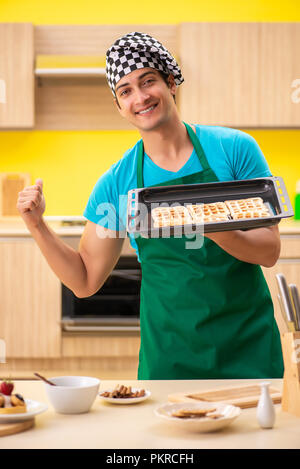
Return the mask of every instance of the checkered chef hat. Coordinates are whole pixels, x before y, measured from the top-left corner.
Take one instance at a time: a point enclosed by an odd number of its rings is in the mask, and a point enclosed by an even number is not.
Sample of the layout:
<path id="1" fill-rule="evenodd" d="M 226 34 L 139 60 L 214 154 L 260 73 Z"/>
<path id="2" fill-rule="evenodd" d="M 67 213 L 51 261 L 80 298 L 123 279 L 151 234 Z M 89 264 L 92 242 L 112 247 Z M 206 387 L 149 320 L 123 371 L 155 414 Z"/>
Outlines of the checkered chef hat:
<path id="1" fill-rule="evenodd" d="M 156 69 L 168 75 L 173 74 L 176 85 L 180 85 L 184 80 L 181 74 L 181 71 L 175 59 L 159 41 L 145 33 L 136 32 L 132 32 L 116 40 L 106 53 L 106 78 L 114 96 L 115 96 L 115 89 L 116 85 L 121 78 L 135 70 L 147 67 Z"/>

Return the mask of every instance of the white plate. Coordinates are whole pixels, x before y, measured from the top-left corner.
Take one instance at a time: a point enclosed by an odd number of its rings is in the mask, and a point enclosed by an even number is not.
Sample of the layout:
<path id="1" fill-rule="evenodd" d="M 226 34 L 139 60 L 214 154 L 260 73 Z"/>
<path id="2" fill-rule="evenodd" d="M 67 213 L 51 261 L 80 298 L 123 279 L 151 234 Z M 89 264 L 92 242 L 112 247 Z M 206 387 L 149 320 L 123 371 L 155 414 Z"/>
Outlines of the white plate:
<path id="1" fill-rule="evenodd" d="M 28 399 L 24 399 L 27 407 L 27 412 L 23 413 L 7 414 L 1 414 L 0 412 L 0 423 L 19 422 L 28 420 L 34 417 L 34 416 L 46 411 L 49 408 L 46 404 L 36 401 Z"/>
<path id="2" fill-rule="evenodd" d="M 242 413 L 240 408 L 232 405 L 213 402 L 202 403 L 185 403 L 165 404 L 154 410 L 156 416 L 157 416 L 166 422 L 173 425 L 186 430 L 200 432 L 208 432 L 220 430 L 230 424 Z M 210 408 L 214 408 L 216 409 L 215 413 L 222 414 L 222 417 L 216 419 L 212 419 L 208 417 L 192 418 L 181 418 L 172 416 L 172 412 L 182 409 L 207 409 Z"/>
<path id="3" fill-rule="evenodd" d="M 115 404 L 134 404 L 139 403 L 146 400 L 147 399 L 151 396 L 151 392 L 149 390 L 145 390 L 145 395 L 141 397 L 129 398 L 112 398 L 101 396 L 102 393 L 107 392 L 111 392 L 114 390 L 112 389 L 108 390 L 99 392 L 99 396 L 103 401 Z M 142 389 L 136 388 L 132 388 L 132 392 L 140 391 Z"/>

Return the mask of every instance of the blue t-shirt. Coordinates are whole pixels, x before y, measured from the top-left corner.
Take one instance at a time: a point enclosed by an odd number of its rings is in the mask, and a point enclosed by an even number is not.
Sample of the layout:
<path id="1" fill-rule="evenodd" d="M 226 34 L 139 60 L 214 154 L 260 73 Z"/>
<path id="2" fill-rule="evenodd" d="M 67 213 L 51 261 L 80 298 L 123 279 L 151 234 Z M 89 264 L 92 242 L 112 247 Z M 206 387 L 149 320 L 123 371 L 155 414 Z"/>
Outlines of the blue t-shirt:
<path id="1" fill-rule="evenodd" d="M 261 150 L 253 137 L 240 130 L 218 126 L 195 125 L 196 134 L 200 141 L 210 166 L 220 181 L 239 180 L 271 176 L 267 162 Z M 127 209 L 127 195 L 129 190 L 137 188 L 137 173 L 138 141 L 133 147 L 129 149 L 119 161 L 111 166 L 98 180 L 90 196 L 83 215 L 90 221 L 115 231 L 121 231 L 125 236 Z M 166 170 L 157 166 L 145 153 L 143 172 L 145 187 L 150 187 L 154 185 L 201 171 L 202 167 L 194 149 L 189 159 L 177 172 Z M 138 249 L 134 237 L 130 235 L 130 243 L 136 251 L 139 260 Z"/>

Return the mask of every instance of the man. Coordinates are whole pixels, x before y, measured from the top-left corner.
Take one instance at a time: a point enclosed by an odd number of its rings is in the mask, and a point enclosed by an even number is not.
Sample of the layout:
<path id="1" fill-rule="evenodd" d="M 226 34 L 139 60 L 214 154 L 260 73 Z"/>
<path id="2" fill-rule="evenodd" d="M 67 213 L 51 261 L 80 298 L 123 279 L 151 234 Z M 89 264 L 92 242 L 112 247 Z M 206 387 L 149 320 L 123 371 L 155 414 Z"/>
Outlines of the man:
<path id="1" fill-rule="evenodd" d="M 90 197 L 84 213 L 88 220 L 77 252 L 63 243 L 45 223 L 42 217 L 45 207 L 41 180 L 20 193 L 18 203 L 20 213 L 54 272 L 79 298 L 91 295 L 101 287 L 115 265 L 120 255 L 126 223 L 126 214 L 118 200 L 132 188 L 152 186 L 209 182 L 270 176 L 270 170 L 255 140 L 243 132 L 233 129 L 200 125 L 191 126 L 181 121 L 175 103 L 176 88 L 184 81 L 179 66 L 167 50 L 155 39 L 145 34 L 133 32 L 117 40 L 107 52 L 107 78 L 119 113 L 139 130 L 142 139 L 131 149 L 98 180 Z M 136 248 L 142 269 L 141 306 L 141 341 L 138 379 L 253 378 L 283 377 L 283 366 L 279 333 L 275 322 L 272 301 L 260 265 L 271 267 L 276 263 L 280 252 L 280 238 L 277 226 L 246 231 L 235 231 L 206 234 L 202 248 L 187 250 L 185 238 L 132 238 L 131 243 Z M 113 207 L 108 216 L 103 218 L 102 204 L 108 203 Z"/>

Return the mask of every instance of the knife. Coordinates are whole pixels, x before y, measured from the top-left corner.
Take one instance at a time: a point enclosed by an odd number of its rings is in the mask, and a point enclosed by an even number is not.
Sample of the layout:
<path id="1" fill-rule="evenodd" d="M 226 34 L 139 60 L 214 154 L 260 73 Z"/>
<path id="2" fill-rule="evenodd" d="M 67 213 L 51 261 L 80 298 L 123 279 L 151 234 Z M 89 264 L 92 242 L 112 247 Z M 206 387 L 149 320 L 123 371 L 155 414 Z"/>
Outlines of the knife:
<path id="1" fill-rule="evenodd" d="M 287 327 L 289 332 L 295 332 L 295 327 L 294 323 L 288 321 L 287 315 L 285 312 L 282 300 L 280 294 L 277 295 L 283 319 Z"/>
<path id="2" fill-rule="evenodd" d="M 296 328 L 297 331 L 300 331 L 300 301 L 299 292 L 297 287 L 295 284 L 291 284 L 289 285 L 293 302 L 294 305 Z"/>
<path id="3" fill-rule="evenodd" d="M 279 273 L 280 274 L 276 274 L 276 277 L 280 294 L 280 295 L 285 313 L 287 320 L 288 327 L 290 332 L 295 332 L 296 329 L 295 322 L 293 307 L 291 300 L 289 288 L 287 284 L 286 280 L 283 274 Z"/>

